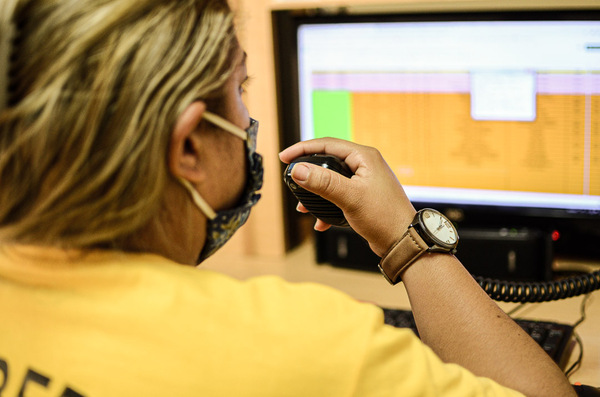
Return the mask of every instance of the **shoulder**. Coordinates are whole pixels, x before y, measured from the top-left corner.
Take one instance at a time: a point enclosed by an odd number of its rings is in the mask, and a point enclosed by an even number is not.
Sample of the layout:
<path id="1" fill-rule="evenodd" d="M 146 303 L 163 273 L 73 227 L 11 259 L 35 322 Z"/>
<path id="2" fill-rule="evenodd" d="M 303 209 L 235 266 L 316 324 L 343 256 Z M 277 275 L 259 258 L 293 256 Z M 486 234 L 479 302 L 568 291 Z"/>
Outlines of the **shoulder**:
<path id="1" fill-rule="evenodd" d="M 235 314 L 239 321 L 258 322 L 286 322 L 292 328 L 296 322 L 319 321 L 324 326 L 329 323 L 338 324 L 347 321 L 384 323 L 381 309 L 371 304 L 360 302 L 340 291 L 324 285 L 309 282 L 299 283 L 291 283 L 277 276 L 267 275 L 240 280 L 216 271 L 179 265 L 159 257 L 142 255 L 126 257 L 119 265 L 123 272 L 121 279 L 129 279 L 132 292 L 147 296 L 153 303 L 153 311 L 164 307 L 165 312 L 173 309 L 173 304 L 177 301 L 177 311 L 191 310 L 197 313 L 215 312 Z"/>

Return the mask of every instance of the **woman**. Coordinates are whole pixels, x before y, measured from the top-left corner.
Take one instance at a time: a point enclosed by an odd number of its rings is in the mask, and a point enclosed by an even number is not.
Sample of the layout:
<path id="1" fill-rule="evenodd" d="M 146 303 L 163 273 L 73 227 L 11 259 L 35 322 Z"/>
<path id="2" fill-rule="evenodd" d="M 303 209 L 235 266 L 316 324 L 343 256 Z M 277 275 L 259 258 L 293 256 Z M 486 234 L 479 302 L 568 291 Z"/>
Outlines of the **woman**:
<path id="1" fill-rule="evenodd" d="M 0 311 L 5 317 L 0 329 L 0 395 L 94 396 L 237 395 L 264 396 L 521 395 L 507 386 L 529 395 L 570 395 L 571 387 L 551 360 L 487 298 L 451 254 L 424 255 L 402 273 L 426 347 L 410 332 L 383 325 L 381 310 L 371 305 L 359 303 L 338 292 L 318 285 L 292 285 L 270 276 L 243 282 L 193 267 L 219 248 L 245 220 L 257 199 L 262 179 L 261 157 L 254 153 L 257 123 L 250 118 L 241 96 L 247 76 L 244 53 L 236 38 L 231 11 L 224 0 L 12 0 L 7 6 L 14 26 L 7 93 L 8 103 L 0 118 Z M 293 175 L 298 183 L 340 205 L 352 225 L 382 257 L 393 246 L 415 213 L 400 185 L 376 150 L 328 139 L 297 144 L 280 155 L 285 163 L 305 153 L 324 152 L 344 158 L 356 175 L 345 181 L 315 167 L 296 166 Z"/>

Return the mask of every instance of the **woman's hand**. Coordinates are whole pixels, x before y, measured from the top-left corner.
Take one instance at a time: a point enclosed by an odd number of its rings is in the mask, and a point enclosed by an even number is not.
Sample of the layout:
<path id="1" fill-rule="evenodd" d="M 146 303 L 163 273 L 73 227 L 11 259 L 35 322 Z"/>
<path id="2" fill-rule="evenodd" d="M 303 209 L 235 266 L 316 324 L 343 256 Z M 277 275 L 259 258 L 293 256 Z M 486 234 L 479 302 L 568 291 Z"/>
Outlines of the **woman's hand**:
<path id="1" fill-rule="evenodd" d="M 369 242 L 371 248 L 378 256 L 383 256 L 388 250 L 402 235 L 414 217 L 415 210 L 397 179 L 377 149 L 333 138 L 323 138 L 297 143 L 280 153 L 280 160 L 288 164 L 300 156 L 317 153 L 337 156 L 347 164 L 354 174 L 350 179 L 328 169 L 308 163 L 299 163 L 292 169 L 292 177 L 297 184 L 307 190 L 319 195 L 340 207 L 352 228 Z M 323 231 L 331 226 L 318 219 L 315 225 L 316 230 Z M 303 212 L 307 211 L 300 203 L 298 209 Z"/>

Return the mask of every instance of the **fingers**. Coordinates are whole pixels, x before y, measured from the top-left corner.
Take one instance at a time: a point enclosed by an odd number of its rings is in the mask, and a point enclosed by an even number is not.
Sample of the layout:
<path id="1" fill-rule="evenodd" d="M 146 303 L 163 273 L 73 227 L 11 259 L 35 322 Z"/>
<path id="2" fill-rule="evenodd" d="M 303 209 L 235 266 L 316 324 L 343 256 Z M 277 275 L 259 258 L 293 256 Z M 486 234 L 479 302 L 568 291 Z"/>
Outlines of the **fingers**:
<path id="1" fill-rule="evenodd" d="M 350 143 L 345 141 L 335 142 L 339 140 L 332 138 L 322 138 L 324 139 L 311 140 L 299 142 L 285 149 L 279 155 L 280 159 L 285 163 L 289 163 L 296 158 L 305 155 L 317 153 L 326 153 L 334 155 L 344 159 L 348 153 L 344 151 L 341 147 L 347 146 Z"/>
<path id="2" fill-rule="evenodd" d="M 314 229 L 317 231 L 325 231 L 327 230 L 332 226 L 319 219 L 316 219 L 315 226 L 314 224 Z M 305 213 L 309 213 L 309 212 L 304 206 L 301 202 L 298 202 L 296 209 L 298 212 Z"/>
<path id="3" fill-rule="evenodd" d="M 309 163 L 298 163 L 291 169 L 291 175 L 294 180 L 299 186 L 328 200 L 339 206 L 341 204 L 348 205 L 348 192 L 352 192 L 351 179 L 345 177 L 331 170 Z"/>
<path id="4" fill-rule="evenodd" d="M 343 160 L 354 169 L 347 159 L 357 152 L 362 146 L 351 142 L 333 138 L 322 138 L 318 139 L 299 142 L 282 151 L 279 155 L 282 162 L 288 164 L 297 158 L 306 155 L 321 153 L 333 155 Z"/>
<path id="5" fill-rule="evenodd" d="M 331 225 L 326 223 L 323 221 L 319 219 L 317 219 L 315 223 L 314 230 L 321 232 L 323 232 L 327 230 L 331 227 Z"/>
<path id="6" fill-rule="evenodd" d="M 301 202 L 298 202 L 296 209 L 298 212 L 305 213 L 309 213 L 309 212 L 304 206 Z"/>
<path id="7" fill-rule="evenodd" d="M 368 241 L 374 252 L 381 257 L 402 234 L 414 216 L 415 211 L 398 180 L 381 155 L 379 151 L 373 148 L 333 138 L 323 138 L 298 143 L 281 152 L 279 157 L 284 163 L 289 163 L 301 156 L 318 153 L 334 155 L 343 160 L 350 168 L 354 175 L 348 178 L 329 169 L 308 163 L 298 163 L 291 169 L 291 176 L 299 186 L 326 199 L 341 208 L 350 226 Z M 326 230 L 331 226 L 321 221 L 316 221 L 315 230 Z M 305 206 L 297 206 L 301 212 L 306 212 Z"/>

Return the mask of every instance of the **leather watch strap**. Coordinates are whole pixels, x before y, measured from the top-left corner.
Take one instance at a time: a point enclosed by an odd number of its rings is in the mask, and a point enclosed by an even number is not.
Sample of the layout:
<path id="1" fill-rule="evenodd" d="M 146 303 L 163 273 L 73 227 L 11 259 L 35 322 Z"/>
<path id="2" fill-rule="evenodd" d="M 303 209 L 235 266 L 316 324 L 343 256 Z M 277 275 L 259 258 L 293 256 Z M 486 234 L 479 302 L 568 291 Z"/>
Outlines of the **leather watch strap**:
<path id="1" fill-rule="evenodd" d="M 382 259 L 379 265 L 379 269 L 390 283 L 394 285 L 401 281 L 400 273 L 413 263 L 417 258 L 427 251 L 429 247 L 413 227 L 409 227 L 407 231 L 397 243 L 393 245 Z"/>

